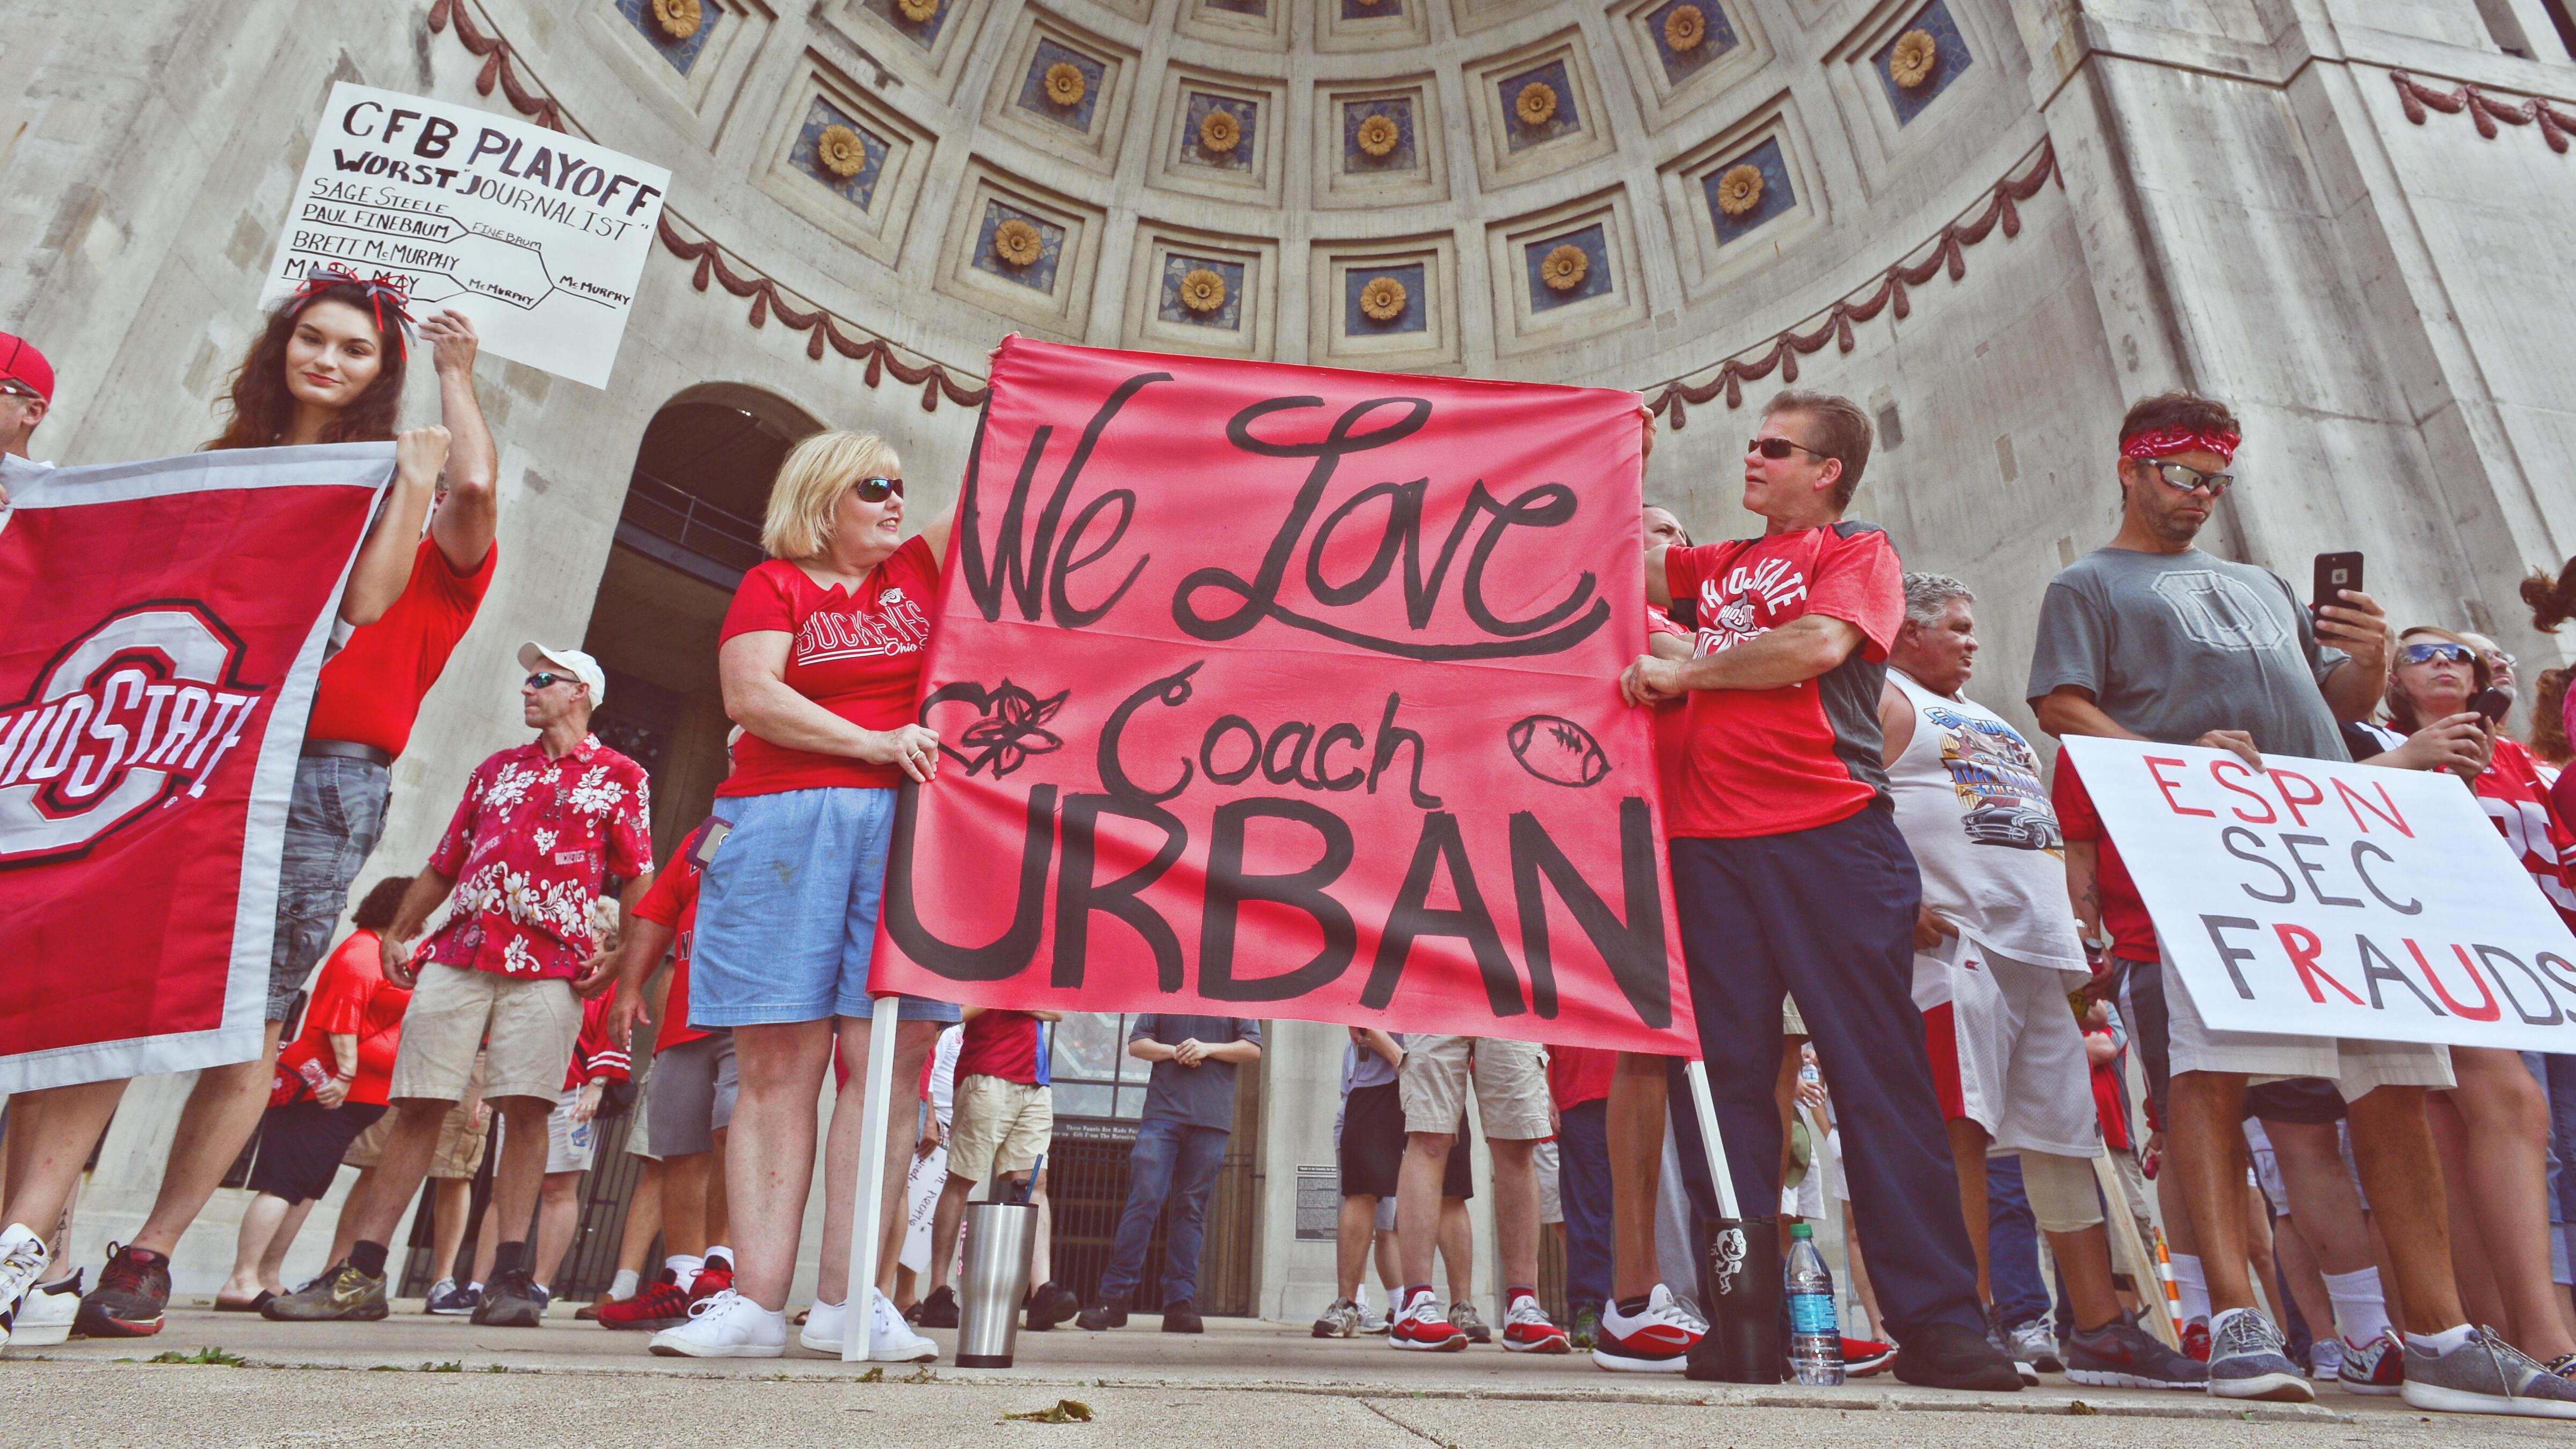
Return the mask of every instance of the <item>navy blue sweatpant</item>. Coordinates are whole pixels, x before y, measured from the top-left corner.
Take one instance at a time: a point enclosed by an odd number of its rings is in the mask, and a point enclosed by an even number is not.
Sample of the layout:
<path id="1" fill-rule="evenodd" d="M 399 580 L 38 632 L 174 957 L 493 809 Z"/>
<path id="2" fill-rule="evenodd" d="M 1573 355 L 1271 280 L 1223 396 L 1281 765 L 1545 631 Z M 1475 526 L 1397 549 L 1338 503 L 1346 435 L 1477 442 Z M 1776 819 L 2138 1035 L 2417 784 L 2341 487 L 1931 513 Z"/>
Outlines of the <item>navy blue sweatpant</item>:
<path id="1" fill-rule="evenodd" d="M 1782 1054 L 1782 995 L 1793 995 L 1811 1035 L 1840 1129 L 1849 1186 L 1874 1285 L 1894 1337 L 1939 1321 L 1983 1334 L 1983 1317 L 1946 1134 L 1928 1063 L 1923 1021 L 1911 998 L 1912 930 L 1921 899 L 1915 860 L 1885 809 L 1871 807 L 1835 824 L 1779 835 L 1738 839 L 1674 838 L 1670 856 L 1693 1008 L 1739 1206 L 1748 1221 L 1777 1217 L 1781 1128 L 1773 1092 Z M 1675 1096 L 1675 1118 L 1690 1117 L 1687 1096 Z"/>

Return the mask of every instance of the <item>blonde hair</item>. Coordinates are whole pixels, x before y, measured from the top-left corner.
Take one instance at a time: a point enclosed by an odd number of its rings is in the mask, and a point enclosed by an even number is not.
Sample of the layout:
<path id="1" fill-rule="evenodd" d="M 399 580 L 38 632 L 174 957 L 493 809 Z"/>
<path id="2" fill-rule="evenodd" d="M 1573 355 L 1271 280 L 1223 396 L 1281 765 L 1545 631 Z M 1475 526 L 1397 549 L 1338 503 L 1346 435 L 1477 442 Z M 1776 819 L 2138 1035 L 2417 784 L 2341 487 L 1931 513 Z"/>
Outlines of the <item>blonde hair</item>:
<path id="1" fill-rule="evenodd" d="M 799 441 L 784 458 L 768 502 L 761 535 L 763 549 L 774 558 L 807 559 L 824 552 L 834 529 L 834 516 L 843 493 L 863 476 L 899 477 L 902 465 L 892 447 L 876 434 L 827 429 Z"/>

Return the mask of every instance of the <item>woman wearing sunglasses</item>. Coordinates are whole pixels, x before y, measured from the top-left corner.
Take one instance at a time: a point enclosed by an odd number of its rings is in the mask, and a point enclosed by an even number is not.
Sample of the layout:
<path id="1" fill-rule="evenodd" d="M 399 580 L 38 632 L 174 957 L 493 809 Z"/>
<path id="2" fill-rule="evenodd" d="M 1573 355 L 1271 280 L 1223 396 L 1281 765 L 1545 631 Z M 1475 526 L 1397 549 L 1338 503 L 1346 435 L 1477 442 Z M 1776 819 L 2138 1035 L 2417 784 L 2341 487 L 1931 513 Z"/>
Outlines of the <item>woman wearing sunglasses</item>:
<path id="1" fill-rule="evenodd" d="M 711 1297 L 690 1322 L 655 1335 L 654 1353 L 715 1357 L 775 1357 L 785 1350 L 785 1308 L 813 1166 L 819 1087 L 838 1047 L 854 1067 L 868 1056 L 871 1004 L 866 985 L 899 784 L 936 775 L 939 738 L 912 717 L 952 514 L 905 540 L 901 463 L 882 438 L 835 430 L 804 439 L 784 459 L 768 505 L 762 541 L 771 558 L 746 574 L 721 630 L 719 664 L 727 713 L 746 730 L 713 812 L 724 832 L 708 831 L 692 961 L 691 1025 L 733 1029 L 739 1084 L 725 1167 L 737 1251 L 735 1288 Z M 878 1286 L 869 1303 L 816 1302 L 799 1342 L 837 1355 L 845 1331 L 867 1335 L 871 1358 L 905 1362 L 936 1357 L 935 1344 L 910 1332 L 888 1297 L 903 1225 L 904 1154 L 889 1154 Z M 821 1297 L 839 1297 L 847 1283 L 865 1074 L 853 1070 L 836 1103 L 827 1150 Z M 957 1007 L 905 997 L 900 1006 L 894 1081 L 913 1082 L 942 1024 L 960 1019 Z M 881 1107 L 892 1118 L 912 1108 L 907 1092 Z"/>
<path id="2" fill-rule="evenodd" d="M 2473 1321 L 2501 1326 L 2510 1341 L 2563 1376 L 2576 1376 L 2576 1323 L 2570 1323 L 2568 1299 L 2553 1282 L 2546 1157 L 2551 1128 L 2547 1096 L 2516 1050 L 2454 1046 L 2451 1055 L 2457 1086 L 2428 1094 L 2430 1114 L 2444 1166 L 2456 1277 Z M 2398 768 L 2449 769 L 2465 778 L 2535 881 L 2571 925 L 2576 925 L 2576 901 L 2561 868 L 2576 841 L 2553 810 L 2531 754 L 2471 707 L 2494 680 L 2486 656 L 2468 639 L 2449 631 L 2418 626 L 2400 634 L 2386 697 L 2390 725 L 2345 725 L 2352 754 L 2362 763 Z"/>

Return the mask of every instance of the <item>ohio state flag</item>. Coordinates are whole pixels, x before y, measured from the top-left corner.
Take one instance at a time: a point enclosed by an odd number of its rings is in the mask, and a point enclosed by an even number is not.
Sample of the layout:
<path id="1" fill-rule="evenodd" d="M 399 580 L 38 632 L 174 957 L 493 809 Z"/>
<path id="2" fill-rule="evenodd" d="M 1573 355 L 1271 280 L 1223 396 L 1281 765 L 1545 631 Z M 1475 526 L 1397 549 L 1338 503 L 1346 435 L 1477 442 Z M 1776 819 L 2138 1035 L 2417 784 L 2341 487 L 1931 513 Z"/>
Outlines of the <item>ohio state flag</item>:
<path id="1" fill-rule="evenodd" d="M 0 515 L 0 973 L 0 1093 L 228 1064 L 260 1054 L 284 826 L 306 717 L 348 569 L 392 465 L 393 445 L 381 443 L 228 451 L 92 467 L 44 468 L 11 458 L 0 474 L 13 508 Z"/>

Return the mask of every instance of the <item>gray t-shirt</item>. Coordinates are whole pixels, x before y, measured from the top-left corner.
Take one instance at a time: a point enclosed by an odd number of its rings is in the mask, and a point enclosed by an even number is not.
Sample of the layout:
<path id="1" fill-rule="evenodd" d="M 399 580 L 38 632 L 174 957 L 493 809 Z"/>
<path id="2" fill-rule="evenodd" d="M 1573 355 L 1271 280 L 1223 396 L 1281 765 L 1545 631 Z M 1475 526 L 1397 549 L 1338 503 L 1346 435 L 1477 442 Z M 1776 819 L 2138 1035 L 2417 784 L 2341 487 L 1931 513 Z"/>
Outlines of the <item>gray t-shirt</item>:
<path id="1" fill-rule="evenodd" d="M 1176 1120 L 1189 1125 L 1230 1130 L 1235 1114 L 1236 1063 L 1209 1059 L 1193 1069 L 1168 1060 L 1152 1064 L 1143 1117 Z M 1128 1041 L 1153 1040 L 1172 1047 L 1193 1038 L 1210 1047 L 1239 1040 L 1258 1046 L 1263 1042 L 1258 1020 L 1195 1015 L 1141 1014 L 1132 1023 Z"/>
<path id="2" fill-rule="evenodd" d="M 2317 643 L 2305 608 L 2286 581 L 2266 568 L 2222 559 L 2196 549 L 2173 555 L 2103 547 L 2062 570 L 2046 591 L 2027 696 L 2034 703 L 2062 685 L 2088 689 L 2101 709 L 2123 728 L 2158 742 L 2189 743 L 2213 729 L 2247 730 L 2261 752 L 2343 761 L 2349 758 L 2319 686 L 2349 656 Z"/>

